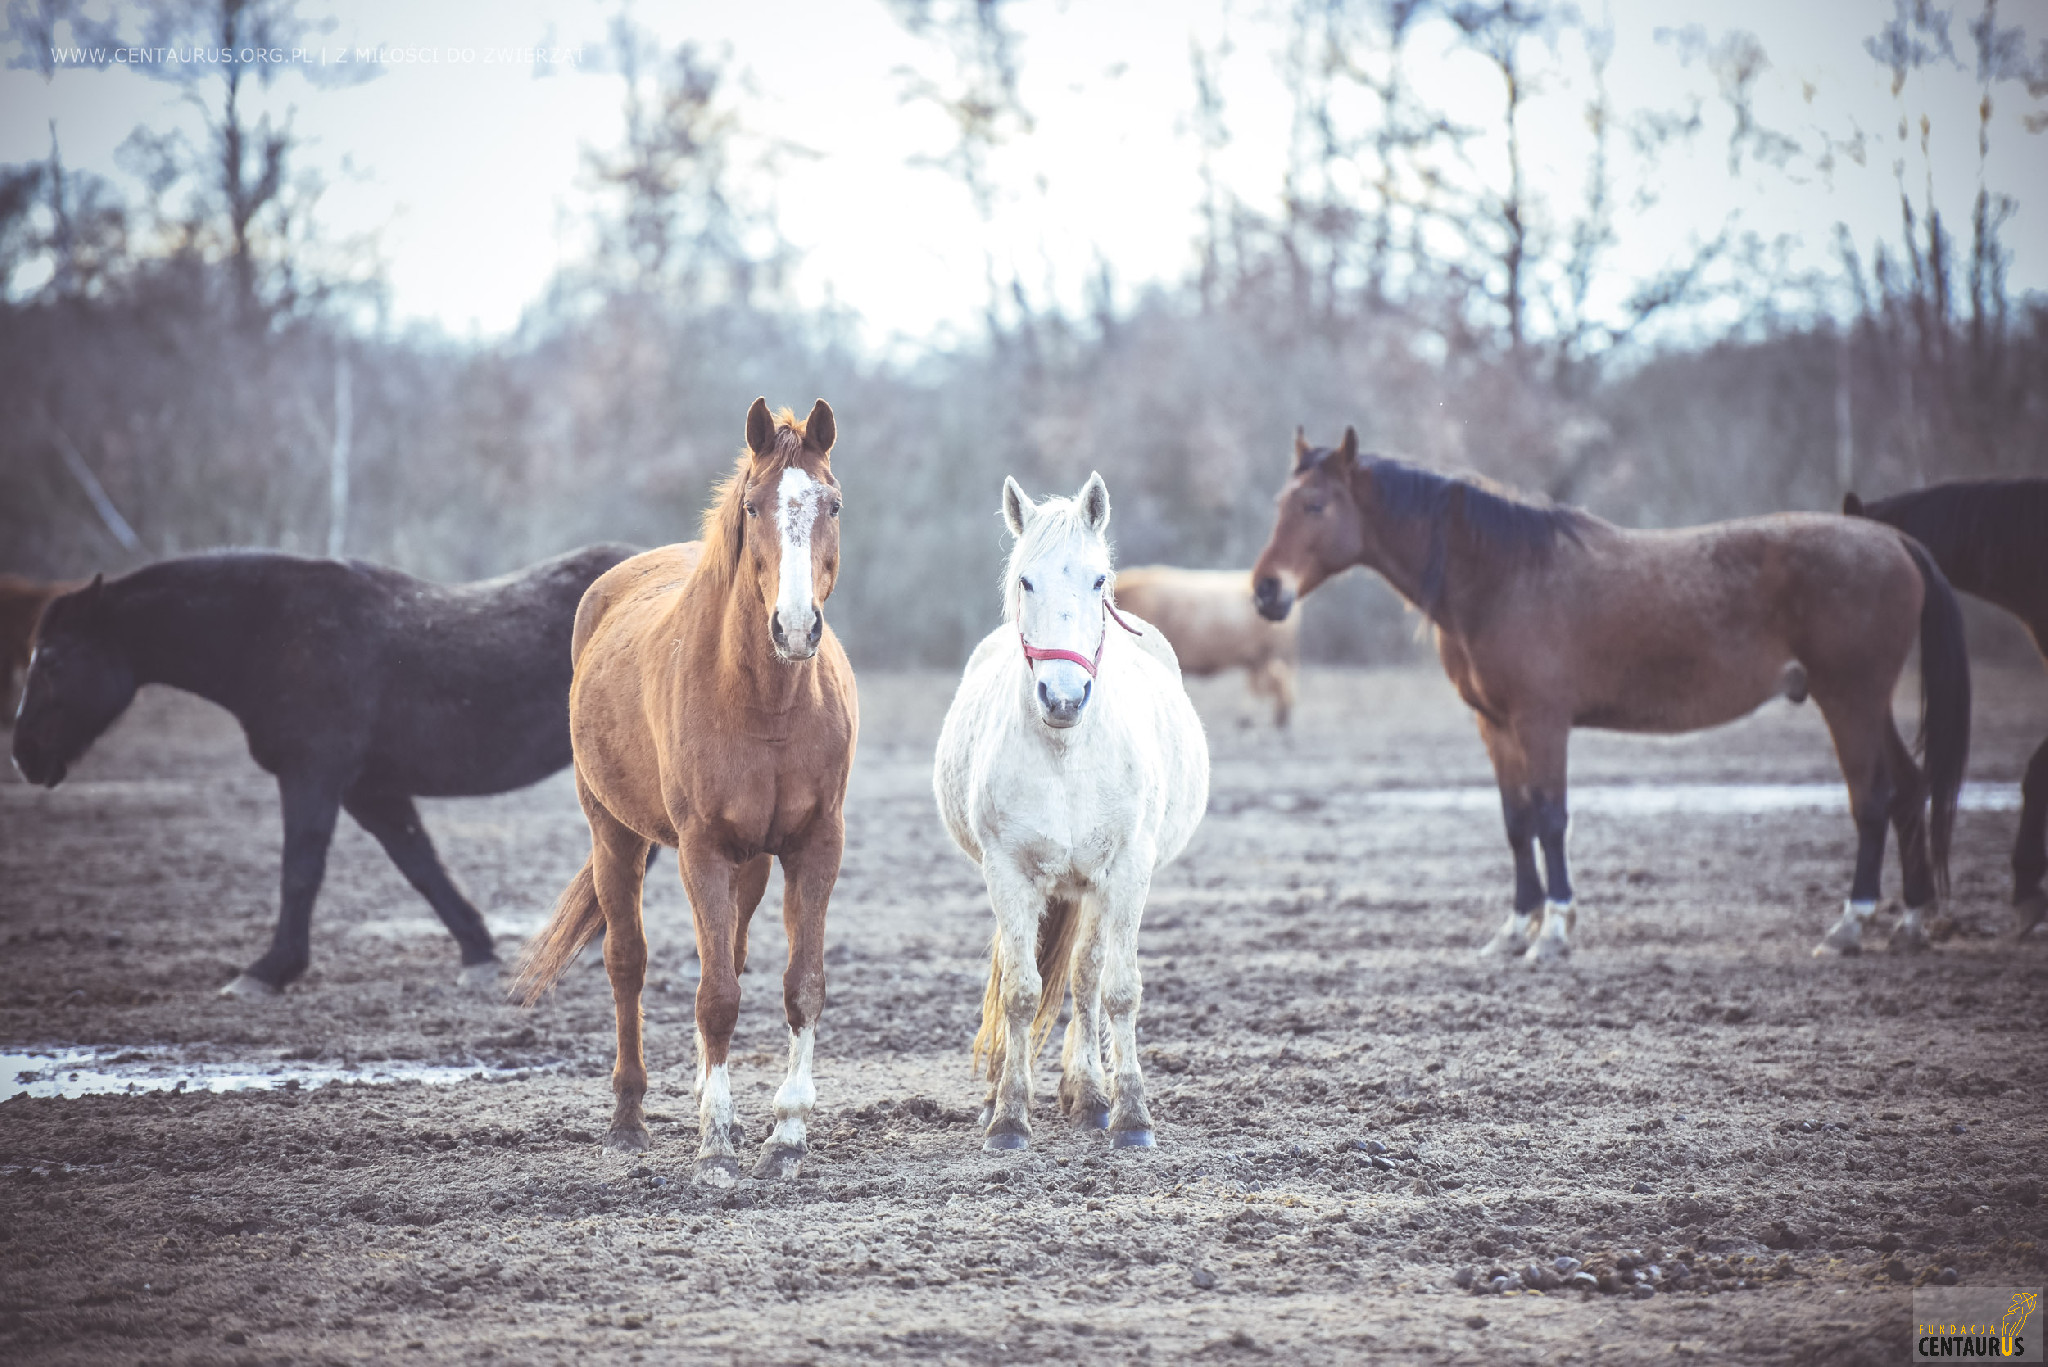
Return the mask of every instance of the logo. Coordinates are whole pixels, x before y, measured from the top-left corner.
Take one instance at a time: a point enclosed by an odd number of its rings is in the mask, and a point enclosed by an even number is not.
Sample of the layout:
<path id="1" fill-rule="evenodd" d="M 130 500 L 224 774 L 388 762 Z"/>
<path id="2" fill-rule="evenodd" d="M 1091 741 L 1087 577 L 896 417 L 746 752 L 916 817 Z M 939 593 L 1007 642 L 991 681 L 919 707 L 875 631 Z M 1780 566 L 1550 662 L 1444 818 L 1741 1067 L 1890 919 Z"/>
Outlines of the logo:
<path id="1" fill-rule="evenodd" d="M 2043 1362 L 2042 1337 L 2036 1318 L 2042 1299 L 2042 1288 L 1923 1287 L 1914 1291 L 1913 1362 Z"/>

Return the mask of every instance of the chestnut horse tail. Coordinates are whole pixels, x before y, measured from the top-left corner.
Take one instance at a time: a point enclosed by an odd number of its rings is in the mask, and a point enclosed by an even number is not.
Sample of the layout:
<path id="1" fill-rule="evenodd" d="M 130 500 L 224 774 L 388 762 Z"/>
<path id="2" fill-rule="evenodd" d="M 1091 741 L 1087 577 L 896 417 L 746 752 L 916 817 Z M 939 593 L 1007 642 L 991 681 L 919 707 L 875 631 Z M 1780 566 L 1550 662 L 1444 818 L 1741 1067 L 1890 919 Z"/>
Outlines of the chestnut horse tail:
<path id="1" fill-rule="evenodd" d="M 1949 855 L 1959 795 L 1967 762 L 1971 722 L 1971 681 L 1961 612 L 1955 593 L 1928 551 L 1911 537 L 1901 537 L 1920 572 L 1925 588 L 1921 620 L 1921 670 L 1922 716 L 1916 747 L 1922 749 L 1931 796 L 1931 851 L 1938 894 L 1945 903 L 1949 895 Z"/>
<path id="2" fill-rule="evenodd" d="M 1039 924 L 1037 963 L 1042 982 L 1038 1007 L 1030 1028 L 1028 1048 L 1034 1059 L 1056 1022 L 1067 990 L 1075 940 L 1079 929 L 1078 900 L 1071 898 L 1051 898 Z M 991 1077 L 995 1076 L 1003 1052 L 1007 1046 L 1007 1016 L 1003 1009 L 1001 944 L 999 935 L 991 949 L 991 964 L 983 1001 L 982 1020 L 972 1045 L 975 1074 L 980 1074 L 986 1056 Z"/>
<path id="3" fill-rule="evenodd" d="M 549 920 L 540 933 L 528 941 L 520 957 L 511 994 L 516 1001 L 529 1006 L 556 983 L 581 950 L 598 938 L 606 922 L 595 891 L 592 861 L 587 860 L 560 897 Z"/>

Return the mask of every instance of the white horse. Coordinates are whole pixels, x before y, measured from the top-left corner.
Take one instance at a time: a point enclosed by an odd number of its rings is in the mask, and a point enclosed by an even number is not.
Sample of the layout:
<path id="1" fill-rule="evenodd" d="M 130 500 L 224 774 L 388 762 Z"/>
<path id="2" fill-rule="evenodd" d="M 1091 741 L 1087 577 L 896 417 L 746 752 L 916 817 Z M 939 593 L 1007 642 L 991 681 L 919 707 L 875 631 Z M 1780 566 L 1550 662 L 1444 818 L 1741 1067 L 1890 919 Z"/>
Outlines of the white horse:
<path id="1" fill-rule="evenodd" d="M 1135 1042 L 1141 986 L 1136 937 L 1152 877 L 1184 848 L 1207 806 L 1209 762 L 1205 734 L 1184 688 L 1173 649 L 1156 629 L 1120 617 L 1110 597 L 1109 499 L 1100 475 L 1093 473 L 1076 498 L 1034 505 L 1012 478 L 1005 483 L 1002 512 L 1016 540 L 1004 574 L 1005 621 L 971 656 L 941 733 L 933 779 L 938 806 L 952 838 L 982 867 L 997 923 L 975 1060 L 988 1056 L 990 1087 L 982 1119 L 990 1151 L 1028 1147 L 1033 1061 L 1058 1015 L 1070 981 L 1075 1004 L 1062 1055 L 1061 1108 L 1076 1125 L 1109 1129 L 1117 1147 L 1154 1144 Z M 1106 1014 L 1114 1081 L 1106 1086 L 1100 1048 Z"/>

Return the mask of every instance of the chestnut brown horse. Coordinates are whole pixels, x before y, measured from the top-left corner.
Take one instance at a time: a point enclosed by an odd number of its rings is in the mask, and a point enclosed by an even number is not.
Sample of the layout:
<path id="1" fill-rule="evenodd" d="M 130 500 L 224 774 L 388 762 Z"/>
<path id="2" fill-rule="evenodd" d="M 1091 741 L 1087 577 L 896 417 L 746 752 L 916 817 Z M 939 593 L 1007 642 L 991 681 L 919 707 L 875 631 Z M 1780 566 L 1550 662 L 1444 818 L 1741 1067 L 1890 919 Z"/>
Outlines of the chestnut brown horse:
<path id="1" fill-rule="evenodd" d="M 851 666 L 821 612 L 838 572 L 840 492 L 829 465 L 836 423 L 823 399 L 802 422 L 757 398 L 746 418 L 747 450 L 705 514 L 702 540 L 655 550 L 622 563 L 591 586 L 577 613 L 572 646 L 571 728 L 578 793 L 592 832 L 593 852 L 522 959 L 518 990 L 529 1003 L 601 932 L 617 1019 L 616 1108 L 607 1143 L 628 1152 L 650 1146 L 642 1104 L 647 1082 L 640 1006 L 648 954 L 640 897 L 649 852 L 658 844 L 676 848 L 693 917 L 701 974 L 696 996 L 700 1140 L 695 1174 L 702 1180 L 727 1183 L 738 1174 L 736 1122 L 727 1068 L 751 918 L 765 891 L 771 856 L 782 861 L 788 960 L 782 986 L 790 1036 L 787 1076 L 774 1097 L 776 1125 L 754 1170 L 759 1177 L 794 1177 L 806 1154 L 806 1122 L 815 1101 L 810 1059 L 824 998 L 823 927 L 844 844 L 843 804 L 857 732 L 857 702 Z"/>
<path id="2" fill-rule="evenodd" d="M 1517 880 L 1513 910 L 1484 950 L 1549 960 L 1568 953 L 1574 902 L 1566 860 L 1566 751 L 1572 727 L 1673 734 L 1730 722 L 1779 694 L 1800 702 L 1810 693 L 1827 722 L 1847 786 L 1860 844 L 1846 909 L 1814 953 L 1856 953 L 1878 898 L 1888 817 L 1899 836 L 1906 913 L 1891 943 L 1900 950 L 1925 947 L 1924 917 L 1947 887 L 1948 847 L 1969 744 L 1970 687 L 1959 607 L 1948 583 L 1922 547 L 1888 528 L 1831 515 L 1781 514 L 1663 532 L 1623 530 L 1579 509 L 1531 504 L 1467 478 L 1451 478 L 1396 461 L 1362 455 L 1350 428 L 1337 449 L 1310 447 L 1300 434 L 1272 534 L 1254 569 L 1256 599 L 1269 618 L 1283 619 L 1296 599 L 1353 564 L 1373 568 L 1432 621 L 1445 671 L 1476 717 L 1497 776 Z M 1892 693 L 1917 636 L 1921 649 L 1925 778 L 1892 721 Z M 1548 887 L 1538 875 L 1533 845 L 1541 844 Z M 1931 787 L 1932 861 L 1924 813 Z"/>
<path id="3" fill-rule="evenodd" d="M 2044 661 L 2048 664 L 2048 478 L 2019 478 L 1943 484 L 1865 504 L 1852 493 L 1845 498 L 1844 513 L 1878 520 L 1907 533 L 1927 549 L 1954 587 L 1997 605 L 2018 618 L 2028 629 Z M 2048 916 L 2048 771 L 2048 738 L 2033 753 L 2023 778 L 2021 815 L 2011 857 L 2017 934 L 2023 937 Z"/>

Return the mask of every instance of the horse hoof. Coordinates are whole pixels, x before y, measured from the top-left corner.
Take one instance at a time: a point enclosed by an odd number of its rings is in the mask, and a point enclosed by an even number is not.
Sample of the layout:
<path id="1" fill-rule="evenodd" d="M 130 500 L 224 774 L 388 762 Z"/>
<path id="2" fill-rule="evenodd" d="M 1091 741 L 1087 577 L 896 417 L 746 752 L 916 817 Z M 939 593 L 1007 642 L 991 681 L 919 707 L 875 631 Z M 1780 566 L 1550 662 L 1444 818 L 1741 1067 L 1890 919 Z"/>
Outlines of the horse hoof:
<path id="1" fill-rule="evenodd" d="M 1152 1148 L 1156 1146 L 1154 1135 L 1150 1129 L 1117 1130 L 1111 1134 L 1112 1145 L 1116 1148 Z"/>
<path id="2" fill-rule="evenodd" d="M 247 1000 L 264 1000 L 279 997 L 283 989 L 243 972 L 220 990 L 219 995 L 224 998 L 237 998 Z"/>
<path id="3" fill-rule="evenodd" d="M 1029 1147 L 1029 1134 L 1016 1130 L 1006 1129 L 1001 1131 L 988 1134 L 984 1141 L 984 1150 L 988 1152 L 1023 1150 Z"/>
<path id="4" fill-rule="evenodd" d="M 693 1174 L 695 1182 L 709 1186 L 724 1187 L 733 1185 L 740 1176 L 740 1165 L 736 1157 L 719 1155 L 700 1157 L 695 1164 Z"/>
<path id="5" fill-rule="evenodd" d="M 1835 957 L 1846 958 L 1859 957 L 1862 951 L 1860 945 L 1852 944 L 1838 944 L 1827 938 L 1812 950 L 1812 957 L 1819 958 Z"/>
<path id="6" fill-rule="evenodd" d="M 2015 939 L 2025 938 L 2048 917 L 2048 893 L 2035 892 L 2017 901 L 2015 905 Z"/>
<path id="7" fill-rule="evenodd" d="M 607 1134 L 604 1147 L 615 1152 L 642 1152 L 652 1147 L 651 1135 L 644 1126 L 631 1127 L 614 1127 Z"/>
<path id="8" fill-rule="evenodd" d="M 1930 945 L 1930 938 L 1927 931 L 1919 926 L 1908 927 L 1902 924 L 1893 931 L 1888 940 L 1888 949 L 1895 954 L 1914 954 L 1926 951 Z"/>
<path id="9" fill-rule="evenodd" d="M 459 971 L 455 982 L 459 991 L 488 994 L 496 987 L 500 966 L 496 959 L 463 966 Z"/>
<path id="10" fill-rule="evenodd" d="M 1529 947 L 1524 956 L 1525 961 L 1531 964 L 1537 964 L 1563 961 L 1571 955 L 1570 943 L 1561 939 L 1540 938 Z"/>
<path id="11" fill-rule="evenodd" d="M 1075 1123 L 1078 1128 L 1096 1130 L 1104 1130 L 1109 1128 L 1109 1110 L 1107 1106 L 1085 1107 L 1078 1111 L 1075 1117 Z"/>
<path id="12" fill-rule="evenodd" d="M 753 1175 L 756 1179 L 769 1180 L 782 1180 L 793 1179 L 799 1175 L 807 1151 L 801 1146 L 786 1144 L 771 1144 L 763 1153 L 753 1169 Z"/>

